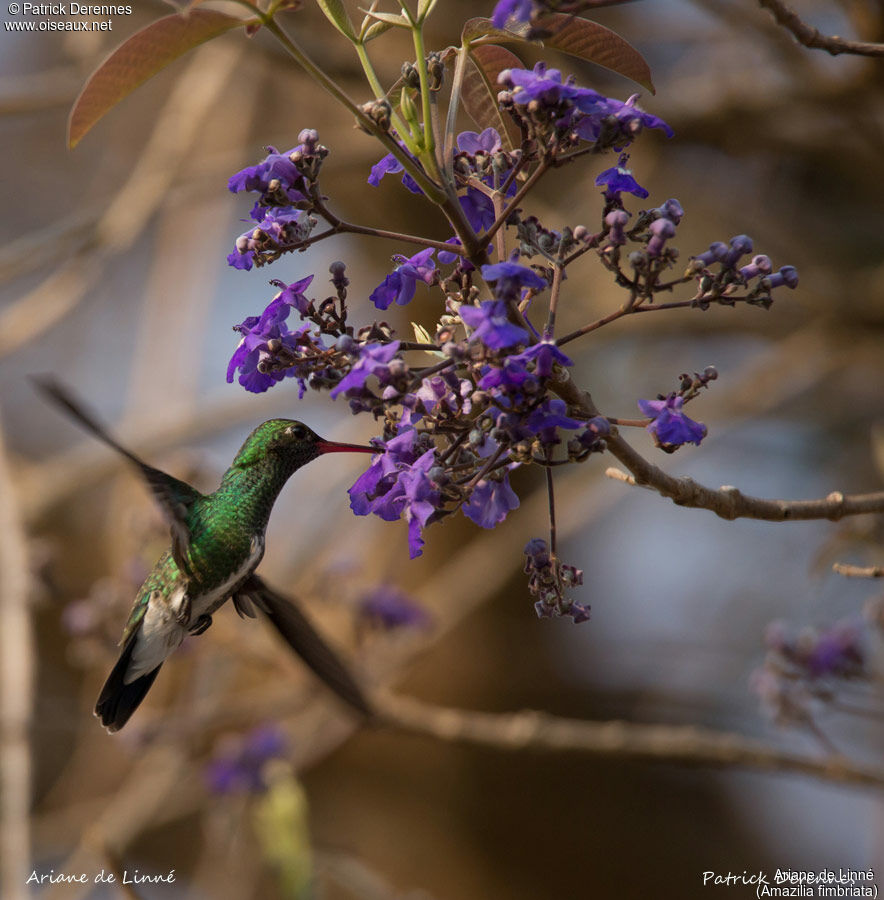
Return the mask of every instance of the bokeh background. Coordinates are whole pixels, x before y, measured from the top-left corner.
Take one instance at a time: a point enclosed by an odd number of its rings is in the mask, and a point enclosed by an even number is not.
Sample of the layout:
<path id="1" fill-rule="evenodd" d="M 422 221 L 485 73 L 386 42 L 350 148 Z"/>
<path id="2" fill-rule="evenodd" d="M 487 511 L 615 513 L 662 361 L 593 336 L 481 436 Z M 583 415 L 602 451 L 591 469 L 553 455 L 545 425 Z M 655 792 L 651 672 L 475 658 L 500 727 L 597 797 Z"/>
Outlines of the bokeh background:
<path id="1" fill-rule="evenodd" d="M 884 820 L 880 794 L 802 778 L 525 751 L 504 753 L 357 725 L 256 622 L 242 622 L 227 608 L 166 667 L 146 704 L 123 733 L 109 738 L 90 714 L 134 590 L 165 544 L 164 529 L 142 485 L 119 461 L 40 400 L 25 376 L 54 371 L 153 463 L 210 490 L 252 426 L 273 415 L 298 417 L 333 439 L 366 440 L 372 425 L 315 393 L 299 402 L 289 383 L 256 397 L 223 380 L 236 337 L 229 328 L 269 302 L 271 276 L 291 281 L 315 271 L 318 294 L 334 259 L 347 261 L 355 318 L 371 321 L 366 297 L 388 270 L 396 244 L 342 238 L 249 274 L 229 269 L 224 259 L 248 209 L 225 189 L 228 175 L 260 159 L 264 145 L 293 146 L 300 128 L 315 127 L 330 150 L 322 183 L 334 209 L 350 220 L 447 238 L 443 220 L 389 178 L 376 190 L 364 182 L 380 151 L 263 36 L 227 35 L 167 69 L 115 110 L 71 153 L 64 146 L 65 117 L 86 75 L 116 43 L 169 8 L 142 1 L 108 34 L 0 34 L 0 120 L 3 192 L 0 252 L 0 394 L 6 481 L 2 498 L 7 598 L 24 579 L 28 609 L 3 611 L 4 759 L 33 800 L 27 832 L 6 821 L 6 846 L 23 848 L 19 871 L 177 873 L 173 885 L 138 885 L 130 896 L 238 899 L 294 896 L 308 871 L 320 897 L 522 900 L 700 896 L 702 871 L 884 867 Z M 701 725 L 748 734 L 812 754 L 820 749 L 806 734 L 775 728 L 748 688 L 768 621 L 821 625 L 859 611 L 876 586 L 830 573 L 833 560 L 881 563 L 882 524 L 871 516 L 843 523 L 730 523 L 605 479 L 599 458 L 558 478 L 563 559 L 585 569 L 591 623 L 536 620 L 521 570 L 525 540 L 544 533 L 545 491 L 535 472 L 515 480 L 523 507 L 492 533 L 461 520 L 431 529 L 425 555 L 409 562 L 404 525 L 352 517 L 345 492 L 360 471 L 360 459 L 337 456 L 315 462 L 288 485 L 273 515 L 262 573 L 297 596 L 368 681 L 432 704 L 501 712 L 531 707 L 567 717 Z M 716 365 L 721 377 L 692 409 L 711 431 L 705 444 L 654 461 L 710 485 L 735 484 L 748 494 L 800 498 L 879 489 L 884 468 L 884 64 L 801 49 L 753 1 L 660 0 L 598 10 L 594 17 L 631 41 L 651 63 L 658 94 L 641 102 L 675 127 L 675 140 L 650 132 L 633 148 L 632 165 L 655 205 L 676 196 L 687 211 L 677 242 L 685 256 L 744 231 L 778 264 L 797 265 L 802 283 L 772 307 L 683 311 L 625 319 L 577 346 L 576 376 L 609 415 L 635 416 L 634 398 L 669 390 L 680 372 Z M 259 726 L 279 728 L 286 745 L 272 771 L 273 796 L 213 791 L 206 768 Z M 552 173 L 530 207 L 548 226 L 595 224 L 600 205 L 591 165 Z M 285 20 L 302 45 L 358 100 L 368 99 L 355 60 L 312 4 Z M 884 40 L 884 9 L 872 0 L 802 2 L 798 10 L 824 32 Z M 568 283 L 559 321 L 567 331 L 617 307 L 621 298 L 589 255 Z M 386 632 L 360 618 L 360 600 L 381 585 L 407 592 L 429 616 L 424 626 Z M 830 713 L 819 724 L 838 749 L 871 764 L 881 761 L 881 718 Z M 456 24 L 493 6 L 441 0 L 427 43 L 437 49 L 457 41 Z M 581 84 L 624 99 L 634 86 L 597 67 L 562 58 Z M 6 880 L 10 896 L 113 897 L 114 889 L 60 885 L 40 891 Z M 388 84 L 411 47 L 393 34 L 371 46 Z M 419 287 L 418 297 L 393 324 L 407 333 L 410 319 L 431 327 L 437 312 Z M 25 735 L 9 724 L 18 712 L 31 720 Z M 635 445 L 655 454 L 644 433 Z"/>

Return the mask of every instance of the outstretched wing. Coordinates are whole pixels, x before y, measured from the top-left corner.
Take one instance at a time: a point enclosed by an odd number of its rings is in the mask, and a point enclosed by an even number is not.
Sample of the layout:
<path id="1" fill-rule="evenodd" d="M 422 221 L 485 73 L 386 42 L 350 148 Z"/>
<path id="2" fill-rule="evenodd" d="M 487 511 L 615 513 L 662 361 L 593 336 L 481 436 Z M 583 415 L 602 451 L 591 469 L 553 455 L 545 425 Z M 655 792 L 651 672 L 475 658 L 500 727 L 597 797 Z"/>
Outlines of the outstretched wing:
<path id="1" fill-rule="evenodd" d="M 202 497 L 201 493 L 189 485 L 149 465 L 114 439 L 108 431 L 100 422 L 70 391 L 51 376 L 33 377 L 35 384 L 45 396 L 56 404 L 88 431 L 127 459 L 138 468 L 150 487 L 170 526 L 173 558 L 180 571 L 189 575 L 189 567 L 186 562 L 186 552 L 191 540 L 188 517 L 193 504 Z"/>
<path id="2" fill-rule="evenodd" d="M 233 600 L 238 609 L 244 597 L 262 610 L 282 637 L 323 682 L 345 702 L 358 712 L 370 718 L 373 714 L 372 707 L 358 683 L 340 658 L 325 641 L 291 599 L 273 590 L 257 574 L 252 574 L 244 583 Z"/>

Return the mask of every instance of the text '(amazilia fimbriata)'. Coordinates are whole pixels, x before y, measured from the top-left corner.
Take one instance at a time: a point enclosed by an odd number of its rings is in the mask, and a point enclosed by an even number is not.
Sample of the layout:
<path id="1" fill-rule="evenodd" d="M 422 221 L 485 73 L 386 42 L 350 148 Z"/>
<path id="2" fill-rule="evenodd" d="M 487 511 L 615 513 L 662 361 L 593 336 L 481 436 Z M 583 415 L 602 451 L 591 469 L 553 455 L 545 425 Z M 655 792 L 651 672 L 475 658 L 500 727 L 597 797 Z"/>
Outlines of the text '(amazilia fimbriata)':
<path id="1" fill-rule="evenodd" d="M 115 440 L 90 412 L 54 379 L 37 379 L 40 390 L 92 433 L 134 464 L 148 483 L 171 528 L 171 546 L 156 563 L 138 593 L 123 632 L 120 656 L 100 693 L 94 712 L 111 733 L 123 727 L 146 695 L 165 660 L 187 636 L 201 634 L 211 625 L 213 613 L 230 597 L 239 615 L 255 618 L 254 606 L 261 610 L 297 654 L 340 698 L 364 715 L 371 715 L 370 705 L 354 677 L 291 600 L 271 589 L 255 572 L 264 552 L 265 533 L 272 507 L 285 483 L 298 469 L 323 454 L 337 452 L 378 453 L 374 447 L 326 441 L 301 422 L 275 418 L 262 423 L 248 436 L 214 493 L 203 494 L 191 486 L 147 464 Z"/>

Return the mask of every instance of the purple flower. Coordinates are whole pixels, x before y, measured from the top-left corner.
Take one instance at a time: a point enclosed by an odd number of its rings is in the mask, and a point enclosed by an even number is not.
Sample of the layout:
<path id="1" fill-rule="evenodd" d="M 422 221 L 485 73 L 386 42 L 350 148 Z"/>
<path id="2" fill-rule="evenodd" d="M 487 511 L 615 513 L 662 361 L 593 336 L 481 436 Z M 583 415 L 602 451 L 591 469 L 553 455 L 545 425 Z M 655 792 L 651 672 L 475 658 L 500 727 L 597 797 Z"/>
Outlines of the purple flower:
<path id="1" fill-rule="evenodd" d="M 262 195 L 262 200 L 270 193 L 275 199 L 281 192 L 292 204 L 308 199 L 302 191 L 304 184 L 301 174 L 290 157 L 300 148 L 296 147 L 284 154 L 280 154 L 272 147 L 267 147 L 268 155 L 261 163 L 238 172 L 229 179 L 228 188 L 233 193 L 244 191 L 256 192 Z M 279 206 L 279 201 L 262 204 L 270 206 Z M 275 189 L 271 191 L 272 182 Z"/>
<path id="2" fill-rule="evenodd" d="M 567 405 L 562 399 L 546 397 L 543 402 L 528 415 L 524 424 L 530 433 L 537 435 L 541 442 L 545 444 L 553 444 L 558 442 L 556 428 L 575 429 L 582 428 L 584 423 L 566 415 L 567 411 Z"/>
<path id="3" fill-rule="evenodd" d="M 402 254 L 393 257 L 400 265 L 370 294 L 370 299 L 378 309 L 385 310 L 394 302 L 400 305 L 405 305 L 413 299 L 415 293 L 416 281 L 420 279 L 429 285 L 433 282 L 435 271 L 435 263 L 431 257 L 435 251 L 434 248 L 428 248 L 407 259 Z"/>
<path id="4" fill-rule="evenodd" d="M 461 132 L 457 137 L 457 146 L 460 151 L 473 155 L 480 154 L 491 154 L 501 149 L 502 145 L 500 136 L 496 129 L 489 127 L 479 133 L 472 131 Z"/>
<path id="5" fill-rule="evenodd" d="M 536 378 L 528 372 L 524 362 L 517 357 L 512 356 L 505 359 L 503 366 L 487 366 L 483 368 L 479 384 L 481 390 L 489 391 L 493 396 L 508 395 L 521 396 L 524 386 L 528 383 L 536 383 Z"/>
<path id="6" fill-rule="evenodd" d="M 561 72 L 556 69 L 547 69 L 544 63 L 538 62 L 532 70 L 514 69 L 503 70 L 497 78 L 500 83 L 512 89 L 512 101 L 522 106 L 535 101 L 543 107 L 553 108 L 564 102 L 570 103 L 577 109 L 585 113 L 597 113 L 603 110 L 608 112 L 610 100 L 596 91 L 577 87 L 571 77 L 563 82 Z"/>
<path id="7" fill-rule="evenodd" d="M 385 156 L 371 168 L 370 175 L 368 179 L 368 183 L 373 186 L 378 186 L 381 180 L 385 175 L 403 172 L 404 168 L 403 164 L 391 153 Z M 402 179 L 402 184 L 411 192 L 415 194 L 423 194 L 422 190 L 408 173 L 404 172 Z"/>
<path id="8" fill-rule="evenodd" d="M 469 186 L 466 194 L 458 198 L 461 206 L 473 230 L 478 233 L 491 227 L 496 217 L 492 200 L 485 194 L 476 188 Z"/>
<path id="9" fill-rule="evenodd" d="M 567 368 L 573 365 L 573 361 L 568 357 L 550 340 L 545 339 L 527 348 L 518 355 L 509 357 L 510 362 L 528 363 L 534 361 L 534 373 L 540 377 L 549 377 L 552 373 L 553 367 L 556 363 Z"/>
<path id="10" fill-rule="evenodd" d="M 606 186 L 606 196 L 615 196 L 622 192 L 630 193 L 640 198 L 648 197 L 648 191 L 635 180 L 630 169 L 625 166 L 629 159 L 625 154 L 620 157 L 618 165 L 602 172 L 596 177 L 595 184 L 599 186 Z"/>
<path id="11" fill-rule="evenodd" d="M 633 133 L 642 128 L 662 129 L 668 138 L 674 137 L 674 133 L 670 126 L 660 118 L 644 111 L 635 105 L 639 95 L 634 93 L 624 104 L 614 100 L 607 101 L 614 107 L 613 114 L 620 122 L 625 131 Z"/>
<path id="12" fill-rule="evenodd" d="M 666 241 L 675 236 L 676 232 L 676 227 L 674 223 L 666 218 L 659 218 L 650 224 L 649 229 L 651 236 L 647 245 L 647 252 L 649 257 L 659 257 L 663 251 Z"/>
<path id="13" fill-rule="evenodd" d="M 763 280 L 763 284 L 769 289 L 773 289 L 780 286 L 785 285 L 792 289 L 796 288 L 798 284 L 798 273 L 795 267 L 786 265 L 782 267 L 778 272 L 774 273 Z"/>
<path id="14" fill-rule="evenodd" d="M 462 255 L 452 252 L 439 250 L 437 254 L 437 259 L 440 264 L 447 265 L 463 259 Z M 445 243 L 460 247 L 462 245 L 460 239 L 455 236 L 454 237 L 447 239 Z"/>
<path id="15" fill-rule="evenodd" d="M 640 399 L 638 405 L 644 415 L 653 420 L 646 428 L 653 435 L 658 446 L 669 452 L 686 443 L 700 444 L 707 432 L 706 426 L 689 418 L 682 412 L 683 398 L 672 393 L 665 399 L 651 401 Z"/>
<path id="16" fill-rule="evenodd" d="M 728 251 L 727 245 L 722 242 L 713 242 L 710 246 L 708 251 L 690 258 L 699 263 L 701 268 L 706 267 L 714 263 L 722 260 Z"/>
<path id="17" fill-rule="evenodd" d="M 367 378 L 372 375 L 377 376 L 383 384 L 388 372 L 388 366 L 399 350 L 399 340 L 384 344 L 376 343 L 359 346 L 360 359 L 346 376 L 329 392 L 332 399 L 336 398 L 342 392 L 353 392 L 358 393 L 364 388 Z"/>
<path id="18" fill-rule="evenodd" d="M 360 618 L 387 630 L 402 628 L 426 628 L 430 623 L 430 617 L 426 610 L 419 606 L 403 591 L 388 585 L 382 585 L 363 595 L 358 602 L 358 614 Z"/>
<path id="19" fill-rule="evenodd" d="M 492 15 L 492 22 L 495 28 L 504 29 L 508 21 L 512 19 L 518 22 L 526 23 L 530 21 L 535 5 L 533 0 L 498 0 Z"/>
<path id="20" fill-rule="evenodd" d="M 529 335 L 527 331 L 509 321 L 507 305 L 503 300 L 482 301 L 479 307 L 461 306 L 458 313 L 465 324 L 474 330 L 470 336 L 470 341 L 480 340 L 490 349 L 500 349 L 527 342 Z"/>
<path id="21" fill-rule="evenodd" d="M 276 300 L 295 309 L 303 315 L 307 313 L 310 302 L 304 294 L 304 290 L 312 283 L 314 277 L 312 274 L 297 282 L 287 285 L 277 279 L 271 282 L 282 290 Z"/>
<path id="22" fill-rule="evenodd" d="M 509 484 L 508 475 L 504 473 L 503 480 L 481 479 L 474 488 L 469 500 L 462 508 L 464 515 L 481 527 L 488 529 L 493 528 L 505 519 L 508 512 L 519 507 L 519 499 Z"/>
<path id="23" fill-rule="evenodd" d="M 741 257 L 746 254 L 751 253 L 753 249 L 753 242 L 751 238 L 745 234 L 741 234 L 732 238 L 728 249 L 721 259 L 723 268 L 730 268 L 734 267 Z"/>
<path id="24" fill-rule="evenodd" d="M 544 289 L 548 284 L 543 278 L 531 269 L 520 265 L 513 261 L 505 261 L 500 263 L 481 266 L 482 277 L 489 282 L 495 282 L 494 290 L 496 298 L 500 300 L 519 300 L 521 287 L 528 288 L 537 291 Z"/>
<path id="25" fill-rule="evenodd" d="M 624 230 L 632 214 L 622 209 L 614 209 L 607 214 L 604 220 L 608 228 L 606 243 L 606 247 L 613 247 L 620 246 L 626 243 L 626 238 Z"/>
<path id="26" fill-rule="evenodd" d="M 770 274 L 772 270 L 772 264 L 770 258 L 765 255 L 761 254 L 753 257 L 749 264 L 740 268 L 739 273 L 743 280 L 747 282 L 752 279 L 760 275 L 765 276 Z"/>
<path id="27" fill-rule="evenodd" d="M 275 258 L 281 253 L 298 245 L 306 239 L 317 221 L 305 213 L 292 207 L 278 207 L 270 209 L 261 209 L 265 217 L 237 239 L 235 243 L 235 251 L 227 256 L 228 264 L 237 269 L 250 270 L 253 265 L 260 265 Z"/>

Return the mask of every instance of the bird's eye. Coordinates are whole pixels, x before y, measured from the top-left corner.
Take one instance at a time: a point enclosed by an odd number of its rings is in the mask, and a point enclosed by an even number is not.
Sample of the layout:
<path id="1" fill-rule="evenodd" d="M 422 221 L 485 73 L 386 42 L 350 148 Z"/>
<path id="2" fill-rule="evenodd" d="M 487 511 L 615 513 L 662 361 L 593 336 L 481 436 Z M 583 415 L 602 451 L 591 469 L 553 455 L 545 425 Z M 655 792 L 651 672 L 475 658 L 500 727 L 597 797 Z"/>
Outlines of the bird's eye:
<path id="1" fill-rule="evenodd" d="M 298 423 L 291 426 L 288 430 L 289 434 L 296 440 L 302 440 L 306 438 L 307 434 L 307 429 L 302 424 Z"/>

